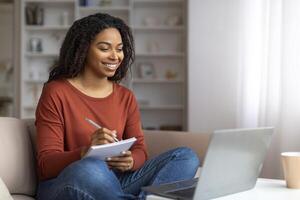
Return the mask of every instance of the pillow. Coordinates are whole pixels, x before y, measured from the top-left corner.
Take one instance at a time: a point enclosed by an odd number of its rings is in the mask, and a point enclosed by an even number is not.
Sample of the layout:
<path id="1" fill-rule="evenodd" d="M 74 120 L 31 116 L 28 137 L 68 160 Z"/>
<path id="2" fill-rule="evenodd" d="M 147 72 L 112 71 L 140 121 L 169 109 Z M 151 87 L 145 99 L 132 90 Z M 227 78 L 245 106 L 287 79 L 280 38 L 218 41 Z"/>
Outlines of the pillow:
<path id="1" fill-rule="evenodd" d="M 13 199 L 10 194 L 6 186 L 0 177 L 0 199 L 3 200 L 13 200 Z"/>

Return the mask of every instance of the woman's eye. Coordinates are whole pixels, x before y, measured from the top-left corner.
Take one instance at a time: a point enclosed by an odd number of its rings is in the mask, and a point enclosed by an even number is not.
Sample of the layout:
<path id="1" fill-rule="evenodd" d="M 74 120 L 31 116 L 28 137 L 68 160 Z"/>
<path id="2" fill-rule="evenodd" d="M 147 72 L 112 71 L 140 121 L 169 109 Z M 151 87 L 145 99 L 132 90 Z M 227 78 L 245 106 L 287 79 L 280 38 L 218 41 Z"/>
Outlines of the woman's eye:
<path id="1" fill-rule="evenodd" d="M 119 52 L 122 52 L 123 50 L 123 48 L 121 48 L 116 50 Z"/>
<path id="2" fill-rule="evenodd" d="M 106 48 L 100 48 L 101 51 L 108 51 L 110 49 Z"/>

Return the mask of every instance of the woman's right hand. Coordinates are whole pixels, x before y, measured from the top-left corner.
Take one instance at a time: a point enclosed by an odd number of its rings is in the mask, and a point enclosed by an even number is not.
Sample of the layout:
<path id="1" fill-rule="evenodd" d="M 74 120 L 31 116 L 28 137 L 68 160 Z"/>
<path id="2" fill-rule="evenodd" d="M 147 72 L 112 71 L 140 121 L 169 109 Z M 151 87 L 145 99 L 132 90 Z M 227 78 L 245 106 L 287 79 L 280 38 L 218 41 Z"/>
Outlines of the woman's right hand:
<path id="1" fill-rule="evenodd" d="M 91 145 L 89 146 L 97 145 L 101 145 L 111 143 L 115 142 L 114 141 L 114 136 L 116 139 L 116 131 L 114 130 L 112 131 L 108 129 L 104 128 L 101 128 L 97 130 L 91 135 Z M 81 150 L 81 157 L 82 159 L 87 152 L 89 148 L 86 147 Z"/>
<path id="2" fill-rule="evenodd" d="M 101 128 L 97 130 L 91 135 L 91 145 L 101 145 L 111 143 L 115 142 L 114 141 L 114 137 L 116 137 L 116 131 L 114 130 L 112 131 L 108 129 L 104 128 Z"/>

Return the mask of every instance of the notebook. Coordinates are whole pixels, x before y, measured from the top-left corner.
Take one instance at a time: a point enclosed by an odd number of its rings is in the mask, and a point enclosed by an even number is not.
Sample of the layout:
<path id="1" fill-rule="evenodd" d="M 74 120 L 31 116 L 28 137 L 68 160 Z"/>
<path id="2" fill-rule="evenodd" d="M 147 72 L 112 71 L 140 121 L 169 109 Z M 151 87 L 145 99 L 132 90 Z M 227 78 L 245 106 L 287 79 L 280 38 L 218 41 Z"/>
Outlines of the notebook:
<path id="1" fill-rule="evenodd" d="M 125 151 L 129 150 L 136 140 L 135 136 L 131 138 L 112 143 L 101 145 L 95 145 L 90 147 L 88 151 L 85 155 L 85 157 L 91 157 L 96 158 L 101 160 L 105 160 L 107 157 L 111 157 L 118 156 L 122 155 L 122 152 Z"/>

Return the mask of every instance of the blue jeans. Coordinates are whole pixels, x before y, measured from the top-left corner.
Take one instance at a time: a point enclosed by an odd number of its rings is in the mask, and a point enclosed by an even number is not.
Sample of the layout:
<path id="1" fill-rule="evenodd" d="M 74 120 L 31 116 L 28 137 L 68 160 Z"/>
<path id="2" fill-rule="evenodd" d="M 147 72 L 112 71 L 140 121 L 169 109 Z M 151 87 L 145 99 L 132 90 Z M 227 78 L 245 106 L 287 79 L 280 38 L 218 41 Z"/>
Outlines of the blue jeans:
<path id="1" fill-rule="evenodd" d="M 75 162 L 66 167 L 56 178 L 40 182 L 37 197 L 38 200 L 98 200 L 141 199 L 145 199 L 145 193 L 141 191 L 141 187 L 151 185 L 155 185 L 180 180 L 190 179 L 193 178 L 199 165 L 199 160 L 196 154 L 191 149 L 184 147 L 180 147 L 164 153 L 150 160 L 146 161 L 144 165 L 139 169 L 135 171 L 124 172 L 124 173 L 112 170 L 109 169 L 105 161 L 91 158 L 86 158 Z"/>

